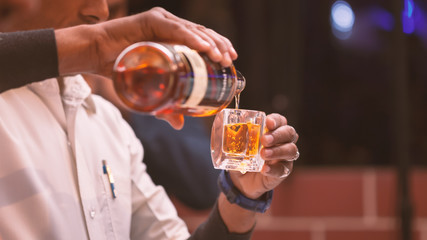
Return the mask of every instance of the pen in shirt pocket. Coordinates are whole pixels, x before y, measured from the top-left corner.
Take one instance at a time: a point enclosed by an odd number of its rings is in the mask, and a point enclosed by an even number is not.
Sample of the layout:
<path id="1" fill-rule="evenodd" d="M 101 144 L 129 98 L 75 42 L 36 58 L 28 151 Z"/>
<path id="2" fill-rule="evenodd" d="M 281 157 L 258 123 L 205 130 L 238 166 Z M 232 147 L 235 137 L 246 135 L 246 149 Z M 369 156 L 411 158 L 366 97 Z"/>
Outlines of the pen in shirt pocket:
<path id="1" fill-rule="evenodd" d="M 117 197 L 116 190 L 114 182 L 114 178 L 112 172 L 110 168 L 107 164 L 106 160 L 102 160 L 103 168 L 103 173 L 107 175 L 110 185 L 112 193 L 113 198 L 115 198 Z"/>

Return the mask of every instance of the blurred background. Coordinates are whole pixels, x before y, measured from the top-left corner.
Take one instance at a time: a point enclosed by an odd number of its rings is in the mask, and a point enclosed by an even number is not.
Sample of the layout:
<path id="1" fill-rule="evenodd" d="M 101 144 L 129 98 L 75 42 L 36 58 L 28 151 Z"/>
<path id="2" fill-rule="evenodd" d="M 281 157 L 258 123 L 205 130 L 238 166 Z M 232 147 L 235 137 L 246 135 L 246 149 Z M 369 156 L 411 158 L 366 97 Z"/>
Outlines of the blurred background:
<path id="1" fill-rule="evenodd" d="M 312 1 L 254 0 L 174 0 L 130 0 L 130 13 L 143 11 L 155 6 L 161 6 L 179 16 L 206 26 L 228 37 L 233 43 L 239 55 L 235 65 L 247 79 L 247 85 L 241 96 L 241 107 L 281 113 L 287 117 L 290 125 L 294 125 L 300 136 L 298 144 L 301 157 L 295 164 L 294 173 L 277 189 L 271 210 L 260 218 L 253 239 L 299 239 L 322 240 L 345 239 L 380 239 L 427 240 L 427 119 L 427 0 L 351 0 L 345 1 L 323 0 Z M 190 226 L 195 226 L 206 213 L 194 211 L 181 206 L 180 213 Z"/>

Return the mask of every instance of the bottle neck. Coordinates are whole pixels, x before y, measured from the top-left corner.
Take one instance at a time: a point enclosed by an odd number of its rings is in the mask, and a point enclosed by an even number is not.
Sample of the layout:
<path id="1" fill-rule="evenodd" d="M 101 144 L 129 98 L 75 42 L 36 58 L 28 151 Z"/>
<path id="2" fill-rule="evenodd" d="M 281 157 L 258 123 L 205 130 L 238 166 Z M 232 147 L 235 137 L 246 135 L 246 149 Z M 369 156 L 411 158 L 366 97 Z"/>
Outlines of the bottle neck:
<path id="1" fill-rule="evenodd" d="M 235 93 L 236 95 L 241 93 L 244 89 L 246 84 L 246 81 L 243 75 L 237 70 L 236 71 L 236 91 Z"/>

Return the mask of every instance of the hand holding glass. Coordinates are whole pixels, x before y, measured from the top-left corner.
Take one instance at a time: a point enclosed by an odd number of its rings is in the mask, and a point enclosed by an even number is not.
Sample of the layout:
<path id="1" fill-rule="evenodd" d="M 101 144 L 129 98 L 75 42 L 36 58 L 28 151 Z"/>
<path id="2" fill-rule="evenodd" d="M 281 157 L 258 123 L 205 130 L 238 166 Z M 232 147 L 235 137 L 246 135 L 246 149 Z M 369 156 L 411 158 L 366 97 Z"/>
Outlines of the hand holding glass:
<path id="1" fill-rule="evenodd" d="M 262 169 L 264 162 L 260 155 L 260 151 L 261 147 L 260 140 L 264 132 L 266 116 L 264 112 L 251 110 L 237 109 L 225 109 L 216 115 L 213 125 L 211 136 L 211 152 L 213 164 L 215 169 L 235 170 L 243 173 L 250 172 L 258 172 Z"/>

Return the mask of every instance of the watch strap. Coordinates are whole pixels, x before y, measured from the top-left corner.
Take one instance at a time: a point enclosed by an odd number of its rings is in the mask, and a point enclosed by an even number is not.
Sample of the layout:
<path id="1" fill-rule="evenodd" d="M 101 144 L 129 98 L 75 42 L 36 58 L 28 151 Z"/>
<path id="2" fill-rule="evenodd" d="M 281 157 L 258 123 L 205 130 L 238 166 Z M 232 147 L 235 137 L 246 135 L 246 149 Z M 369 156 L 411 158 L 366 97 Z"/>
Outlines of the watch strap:
<path id="1" fill-rule="evenodd" d="M 218 180 L 218 184 L 221 190 L 225 195 L 227 199 L 230 203 L 234 203 L 245 209 L 252 211 L 263 213 L 270 207 L 273 195 L 273 190 L 268 191 L 258 198 L 256 199 L 251 199 L 243 195 L 234 185 L 228 172 L 224 170 L 222 170 L 219 176 Z"/>

